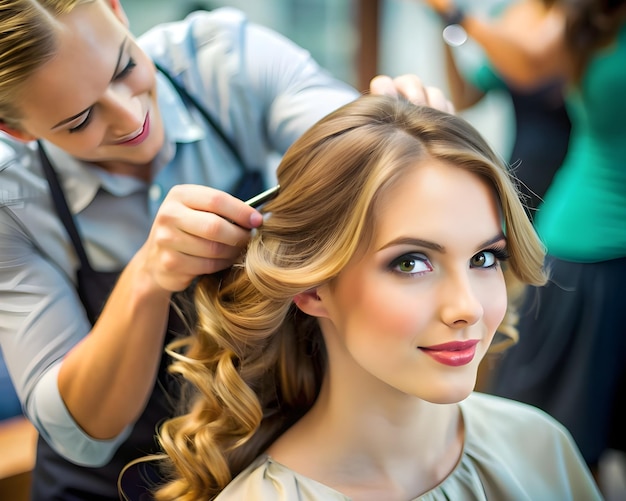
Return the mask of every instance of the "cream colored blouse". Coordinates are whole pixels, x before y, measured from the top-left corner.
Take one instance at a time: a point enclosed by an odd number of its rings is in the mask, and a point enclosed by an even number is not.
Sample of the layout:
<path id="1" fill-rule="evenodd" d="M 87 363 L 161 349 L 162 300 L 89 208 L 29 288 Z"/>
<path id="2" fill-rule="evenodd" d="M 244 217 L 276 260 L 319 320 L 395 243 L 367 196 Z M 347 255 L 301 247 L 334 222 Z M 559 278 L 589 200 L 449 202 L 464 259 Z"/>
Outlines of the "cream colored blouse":
<path id="1" fill-rule="evenodd" d="M 552 500 L 561 501 L 578 500 L 582 501 L 601 500 L 601 496 L 569 433 L 556 421 L 536 408 L 501 398 L 478 393 L 474 393 L 459 405 L 464 419 L 466 434 L 462 455 L 455 469 L 436 487 L 411 501 L 483 500 L 488 501 Z M 300 474 L 277 462 L 266 454 L 258 458 L 235 478 L 217 497 L 217 501 L 350 501 L 347 496 Z"/>

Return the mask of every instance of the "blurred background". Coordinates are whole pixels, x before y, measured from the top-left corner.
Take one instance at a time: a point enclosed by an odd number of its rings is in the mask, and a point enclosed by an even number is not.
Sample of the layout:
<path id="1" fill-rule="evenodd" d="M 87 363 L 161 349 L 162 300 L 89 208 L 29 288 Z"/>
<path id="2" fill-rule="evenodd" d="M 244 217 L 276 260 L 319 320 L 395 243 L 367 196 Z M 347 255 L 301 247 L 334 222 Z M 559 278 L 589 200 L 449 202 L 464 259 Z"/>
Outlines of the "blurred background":
<path id="1" fill-rule="evenodd" d="M 307 49 L 319 63 L 334 75 L 361 90 L 367 89 L 369 80 L 376 74 L 382 73 L 394 76 L 406 73 L 415 73 L 426 83 L 447 90 L 444 64 L 441 22 L 433 12 L 417 0 L 148 0 L 122 0 L 134 34 L 139 35 L 158 23 L 181 19 L 194 10 L 203 9 L 208 10 L 228 6 L 243 10 L 251 20 L 275 30 Z M 508 95 L 494 90 L 474 108 L 460 113 L 482 132 L 501 156 L 507 159 L 514 133 L 511 108 Z M 460 66 L 469 65 L 476 60 L 479 49 L 469 41 L 456 50 Z M 496 4 L 508 3 L 507 0 L 458 1 L 458 5 L 471 4 L 471 12 L 488 11 Z"/>

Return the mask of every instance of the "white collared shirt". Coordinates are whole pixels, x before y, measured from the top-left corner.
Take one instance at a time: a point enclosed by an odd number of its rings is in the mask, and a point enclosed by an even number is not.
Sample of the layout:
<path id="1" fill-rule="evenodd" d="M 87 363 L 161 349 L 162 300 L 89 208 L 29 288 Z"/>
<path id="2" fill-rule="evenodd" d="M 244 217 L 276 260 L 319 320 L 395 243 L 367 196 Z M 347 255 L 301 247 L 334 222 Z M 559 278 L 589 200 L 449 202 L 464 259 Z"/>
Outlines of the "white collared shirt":
<path id="1" fill-rule="evenodd" d="M 97 466 L 105 463 L 131 431 L 130 427 L 113 440 L 101 441 L 87 436 L 70 416 L 57 390 L 57 376 L 63 356 L 92 329 L 75 291 L 75 275 L 78 261 L 65 230 L 56 215 L 34 143 L 23 145 L 0 135 L 0 345 L 26 413 L 44 437 L 59 453 L 79 464 Z M 272 31 L 248 22 L 241 12 L 227 8 L 190 15 L 185 21 L 158 26 L 140 38 L 139 43 L 149 55 L 183 81 L 187 90 L 199 98 L 235 145 L 248 166 L 266 168 L 266 176 L 271 183 L 275 156 L 282 154 L 295 139 L 322 116 L 356 97 L 357 93 L 322 70 L 306 52 Z M 99 271 L 119 270 L 124 267 L 146 239 L 159 206 L 170 189 L 177 184 L 192 183 L 230 190 L 241 172 L 223 141 L 195 109 L 189 109 L 165 77 L 158 75 L 158 98 L 166 136 L 165 145 L 155 160 L 153 182 L 147 183 L 131 177 L 112 174 L 75 159 L 47 142 L 44 147 L 61 180 L 70 210 L 74 215 L 92 266 Z"/>

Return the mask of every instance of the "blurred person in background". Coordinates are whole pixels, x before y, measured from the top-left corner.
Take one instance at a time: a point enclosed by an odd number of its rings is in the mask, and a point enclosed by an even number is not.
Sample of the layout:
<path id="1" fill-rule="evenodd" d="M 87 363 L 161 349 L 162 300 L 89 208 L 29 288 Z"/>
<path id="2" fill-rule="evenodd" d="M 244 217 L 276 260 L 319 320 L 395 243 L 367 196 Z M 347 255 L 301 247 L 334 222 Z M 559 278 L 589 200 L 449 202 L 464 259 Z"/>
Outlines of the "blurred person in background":
<path id="1" fill-rule="evenodd" d="M 493 67 L 485 53 L 481 51 L 480 59 L 464 66 L 456 63 L 466 55 L 461 47 L 464 43 L 463 39 L 455 40 L 444 36 L 447 80 L 451 99 L 457 111 L 463 111 L 475 105 L 490 91 L 501 91 L 510 97 L 514 118 L 513 143 L 508 159 L 512 170 L 519 182 L 524 204 L 531 220 L 544 195 L 556 171 L 563 161 L 568 147 L 570 123 L 563 100 L 563 83 L 562 79 L 531 89 L 509 83 Z M 536 23 L 539 12 L 534 2 L 511 2 L 498 3 L 491 12 L 506 29 L 522 32 Z"/>

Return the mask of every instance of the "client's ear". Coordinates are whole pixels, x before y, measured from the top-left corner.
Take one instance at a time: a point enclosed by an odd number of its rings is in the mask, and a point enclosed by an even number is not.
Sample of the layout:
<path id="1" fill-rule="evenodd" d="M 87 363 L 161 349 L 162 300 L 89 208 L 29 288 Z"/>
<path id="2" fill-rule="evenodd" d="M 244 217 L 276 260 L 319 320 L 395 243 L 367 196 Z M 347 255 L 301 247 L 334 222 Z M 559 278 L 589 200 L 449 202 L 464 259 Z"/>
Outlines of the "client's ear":
<path id="1" fill-rule="evenodd" d="M 328 313 L 320 296 L 319 297 L 317 289 L 312 289 L 302 293 L 297 294 L 293 299 L 295 305 L 303 312 L 311 316 L 318 317 L 328 317 Z"/>
<path id="2" fill-rule="evenodd" d="M 11 127 L 4 122 L 0 118 L 0 131 L 1 131 L 15 139 L 22 142 L 28 142 L 38 139 L 34 136 L 26 132 Z"/>

